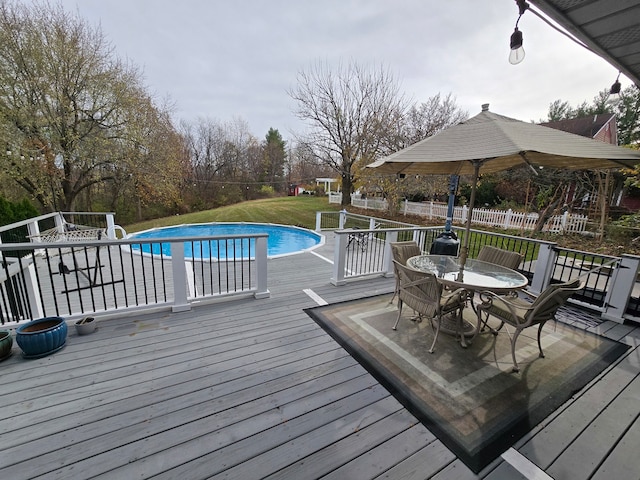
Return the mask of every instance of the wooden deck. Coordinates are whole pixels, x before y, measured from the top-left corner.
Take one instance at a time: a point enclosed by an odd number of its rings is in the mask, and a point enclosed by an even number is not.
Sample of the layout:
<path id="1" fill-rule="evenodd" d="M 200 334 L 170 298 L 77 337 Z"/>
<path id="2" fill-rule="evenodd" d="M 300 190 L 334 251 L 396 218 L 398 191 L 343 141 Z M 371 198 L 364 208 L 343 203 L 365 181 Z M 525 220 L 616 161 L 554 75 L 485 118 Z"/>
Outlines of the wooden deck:
<path id="1" fill-rule="evenodd" d="M 200 478 L 367 479 L 489 479 L 546 478 L 563 479 L 640 478 L 640 463 L 635 456 L 640 439 L 640 369 L 639 330 L 635 326 L 596 321 L 589 315 L 565 308 L 562 318 L 633 345 L 627 355 L 534 430 L 498 460 L 476 476 L 301 310 L 317 305 L 317 301 L 333 302 L 393 291 L 393 278 L 355 281 L 339 288 L 331 285 L 330 247 L 318 251 L 269 260 L 269 298 L 236 300 L 199 306 L 186 313 L 162 312 L 99 320 L 97 332 L 80 338 L 71 328 L 66 348 L 55 354 L 38 360 L 23 360 L 16 345 L 13 356 L 0 364 L 2 384 L 0 427 L 0 479 L 162 478 L 187 480 Z"/>

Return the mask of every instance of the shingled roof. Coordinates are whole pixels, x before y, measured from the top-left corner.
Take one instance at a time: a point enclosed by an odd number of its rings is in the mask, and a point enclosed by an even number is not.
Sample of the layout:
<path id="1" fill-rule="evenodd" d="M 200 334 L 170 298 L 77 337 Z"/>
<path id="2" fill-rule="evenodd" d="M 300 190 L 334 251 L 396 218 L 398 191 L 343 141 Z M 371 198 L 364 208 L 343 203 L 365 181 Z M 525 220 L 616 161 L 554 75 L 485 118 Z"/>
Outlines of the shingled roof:
<path id="1" fill-rule="evenodd" d="M 599 114 L 576 118 L 550 122 L 541 123 L 540 125 L 571 133 L 590 138 L 594 138 L 615 115 L 607 113 L 608 114 Z"/>

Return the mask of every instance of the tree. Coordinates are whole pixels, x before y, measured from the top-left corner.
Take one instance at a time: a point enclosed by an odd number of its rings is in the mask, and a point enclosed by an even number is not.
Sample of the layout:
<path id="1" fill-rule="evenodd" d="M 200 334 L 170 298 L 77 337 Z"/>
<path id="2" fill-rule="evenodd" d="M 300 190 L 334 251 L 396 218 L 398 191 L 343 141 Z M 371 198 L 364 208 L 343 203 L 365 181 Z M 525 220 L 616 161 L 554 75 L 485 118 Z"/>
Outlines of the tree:
<path id="1" fill-rule="evenodd" d="M 288 183 L 304 184 L 310 187 L 314 184 L 316 178 L 321 178 L 330 177 L 331 173 L 330 167 L 326 164 L 320 161 L 314 152 L 313 146 L 303 142 L 297 142 L 294 146 L 289 148 L 286 165 Z"/>
<path id="2" fill-rule="evenodd" d="M 434 135 L 445 129 L 462 121 L 468 117 L 468 113 L 462 110 L 456 105 L 454 97 L 450 94 L 444 97 L 438 93 L 420 104 L 413 104 L 402 116 L 398 121 L 395 128 L 381 138 L 382 147 L 378 155 L 389 155 L 417 142 Z M 357 186 L 365 191 L 382 193 L 389 201 L 389 208 L 392 213 L 397 207 L 397 202 L 404 197 L 421 198 L 447 197 L 449 179 L 445 176 L 435 175 L 430 175 L 419 177 L 408 176 L 404 178 L 398 178 L 394 175 L 381 175 L 372 169 L 366 169 L 364 165 L 359 165 L 359 181 Z"/>
<path id="3" fill-rule="evenodd" d="M 382 151 L 385 139 L 390 132 L 397 131 L 397 126 L 407 106 L 394 77 L 384 68 L 368 68 L 353 62 L 346 66 L 340 65 L 334 72 L 325 64 L 319 63 L 305 71 L 299 72 L 297 86 L 288 93 L 297 103 L 296 115 L 301 119 L 309 122 L 311 129 L 305 142 L 312 145 L 317 156 L 340 175 L 342 184 L 342 204 L 348 206 L 356 177 L 355 163 L 365 164 L 372 161 Z"/>
<path id="4" fill-rule="evenodd" d="M 618 102 L 616 106 L 617 111 L 618 139 L 620 145 L 638 145 L 640 142 L 640 88 L 634 85 L 626 88 L 620 93 Z"/>
<path id="5" fill-rule="evenodd" d="M 38 215 L 38 210 L 25 199 L 18 202 L 12 202 L 0 196 L 0 225 L 7 225 L 34 217 Z M 18 241 L 16 238 L 9 241 Z M 6 238 L 2 240 L 6 242 Z"/>
<path id="6" fill-rule="evenodd" d="M 285 187 L 284 182 L 284 173 L 286 150 L 286 143 L 282 138 L 278 130 L 271 127 L 265 137 L 262 174 L 259 180 L 264 181 L 276 191 L 283 191 Z"/>
<path id="7" fill-rule="evenodd" d="M 617 98 L 607 90 L 600 91 L 594 98 L 591 104 L 584 102 L 578 107 L 574 108 L 570 106 L 568 102 L 557 100 L 550 105 L 549 112 L 549 121 L 577 118 L 604 113 L 615 113 L 617 118 L 618 145 L 637 146 L 640 141 L 640 89 L 636 86 L 630 86 L 621 92 Z M 588 182 L 582 182 L 582 186 L 589 195 L 595 193 L 598 200 L 598 207 L 600 211 L 600 237 L 603 237 L 606 219 L 612 193 L 608 173 L 599 171 L 591 175 Z M 586 183 L 591 183 L 590 188 L 584 188 Z M 574 183 L 578 184 L 578 177 L 574 177 Z M 581 196 L 574 194 L 572 198 L 581 198 Z M 549 189 L 540 189 L 539 192 L 545 192 Z M 569 190 L 565 188 L 565 196 Z M 558 201 L 556 207 L 562 204 Z M 562 197 L 562 192 L 558 195 Z"/>
<path id="8" fill-rule="evenodd" d="M 608 90 L 602 90 L 594 97 L 590 105 L 586 100 L 576 107 L 572 107 L 567 101 L 555 100 L 550 104 L 548 112 L 548 117 L 546 121 L 551 122 L 607 113 L 614 113 L 614 105 L 611 100 L 611 96 Z"/>
<path id="9" fill-rule="evenodd" d="M 137 69 L 116 58 L 99 28 L 92 28 L 77 16 L 65 12 L 61 7 L 43 3 L 25 4 L 3 0 L 0 4 L 0 129 L 8 146 L 0 151 L 0 160 L 13 179 L 46 209 L 74 210 L 82 193 L 88 196 L 92 188 L 104 188 L 105 183 L 129 178 L 131 159 L 154 162 L 156 168 L 145 170 L 144 179 L 150 188 L 167 191 L 161 180 L 175 165 L 161 152 L 153 151 L 153 142 L 159 138 L 149 128 L 161 126 L 161 131 L 168 132 L 166 119 L 156 108 L 141 83 L 141 75 Z M 124 165 L 127 175 L 119 171 Z M 171 136 L 178 143 L 179 138 Z"/>
<path id="10" fill-rule="evenodd" d="M 134 111 L 139 117 L 128 121 L 132 137 L 138 139 L 140 143 L 139 148 L 125 148 L 125 155 L 114 170 L 115 175 L 126 178 L 126 186 L 134 195 L 121 195 L 118 199 L 122 210 L 133 205 L 132 199 L 136 200 L 136 217 L 140 222 L 151 213 L 161 216 L 165 210 L 175 214 L 180 211 L 185 180 L 190 174 L 190 166 L 184 138 L 174 129 L 168 112 L 161 113 L 147 100 L 146 109 L 140 108 Z"/>
<path id="11" fill-rule="evenodd" d="M 583 117 L 597 114 L 610 113 L 615 113 L 617 118 L 618 140 L 618 145 L 632 145 L 640 142 L 640 88 L 633 85 L 622 90 L 617 98 L 613 97 L 608 90 L 602 90 L 594 97 L 591 104 L 585 101 L 577 107 L 573 107 L 566 101 L 556 100 L 550 104 L 547 121 L 551 122 L 556 121 Z"/>
<path id="12" fill-rule="evenodd" d="M 187 181 L 190 206 L 196 209 L 206 209 L 241 201 L 252 197 L 255 189 L 257 175 L 263 167 L 263 154 L 262 145 L 249 131 L 247 123 L 239 118 L 225 123 L 210 119 L 201 118 L 194 124 L 183 122 L 181 129 L 187 146 L 188 156 L 191 161 L 191 171 Z"/>
<path id="13" fill-rule="evenodd" d="M 434 135 L 451 126 L 455 125 L 468 118 L 468 112 L 462 110 L 456 105 L 455 98 L 450 93 L 443 97 L 438 93 L 419 105 L 413 105 L 404 116 L 401 139 L 402 143 L 395 151 L 413 144 L 419 141 Z"/>
<path id="14" fill-rule="evenodd" d="M 183 121 L 182 128 L 182 133 L 185 139 L 191 164 L 191 174 L 189 178 L 191 185 L 190 191 L 192 195 L 191 205 L 199 209 L 211 208 L 223 204 L 223 193 L 221 187 L 224 181 L 222 172 L 226 167 L 226 159 L 224 155 L 225 146 L 229 140 L 226 126 L 210 119 L 199 118 L 194 125 Z"/>

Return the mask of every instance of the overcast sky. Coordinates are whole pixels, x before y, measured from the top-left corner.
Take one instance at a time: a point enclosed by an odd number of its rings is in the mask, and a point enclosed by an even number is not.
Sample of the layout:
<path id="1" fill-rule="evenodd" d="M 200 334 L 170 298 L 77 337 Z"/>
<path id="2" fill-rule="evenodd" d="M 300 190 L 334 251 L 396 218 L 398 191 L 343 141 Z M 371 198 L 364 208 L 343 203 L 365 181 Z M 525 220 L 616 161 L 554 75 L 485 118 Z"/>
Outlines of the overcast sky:
<path id="1" fill-rule="evenodd" d="M 286 140 L 304 128 L 293 112 L 295 104 L 286 91 L 295 86 L 297 73 L 320 61 L 333 65 L 355 61 L 362 64 L 387 67 L 409 99 L 421 102 L 434 95 L 452 93 L 459 106 L 472 116 L 480 112 L 481 104 L 489 102 L 491 111 L 526 121 L 546 119 L 549 104 L 556 99 L 567 100 L 573 105 L 592 100 L 597 92 L 613 84 L 618 72 L 604 60 L 574 43 L 554 30 L 530 12 L 525 13 L 518 25 L 524 36 L 525 60 L 516 67 L 508 63 L 509 41 L 518 13 L 514 0 L 218 0 L 61 0 L 65 9 L 77 12 L 91 24 L 99 24 L 120 57 L 127 59 L 142 69 L 148 90 L 160 101 L 167 97 L 175 104 L 174 119 L 192 121 L 200 117 L 226 122 L 238 118 L 245 120 L 256 137 L 263 138 L 270 127 L 277 128 Z M 631 85 L 627 78 L 621 77 L 623 88 Z"/>

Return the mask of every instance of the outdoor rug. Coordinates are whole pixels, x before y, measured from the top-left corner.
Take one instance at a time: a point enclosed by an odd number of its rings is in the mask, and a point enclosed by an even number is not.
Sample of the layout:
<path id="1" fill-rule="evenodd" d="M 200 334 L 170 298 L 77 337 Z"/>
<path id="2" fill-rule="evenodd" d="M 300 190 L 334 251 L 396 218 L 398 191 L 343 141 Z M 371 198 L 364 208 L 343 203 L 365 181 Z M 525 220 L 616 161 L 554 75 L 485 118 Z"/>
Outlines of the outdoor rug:
<path id="1" fill-rule="evenodd" d="M 441 332 L 433 354 L 427 353 L 434 335 L 428 321 L 412 322 L 412 309 L 405 308 L 397 332 L 391 329 L 397 315 L 397 304 L 388 304 L 392 295 L 382 295 L 306 309 L 307 313 L 338 342 L 474 472 L 478 472 L 569 399 L 627 350 L 626 345 L 556 322 L 547 322 L 543 330 L 542 342 L 545 358 L 539 358 L 536 340 L 537 327 L 526 330 L 518 337 L 517 352 L 520 373 L 511 373 L 510 340 L 504 328 L 498 336 L 487 333 L 481 333 L 467 349 L 463 349 L 453 336 Z M 464 316 L 474 320 L 472 309 L 466 308 Z"/>

